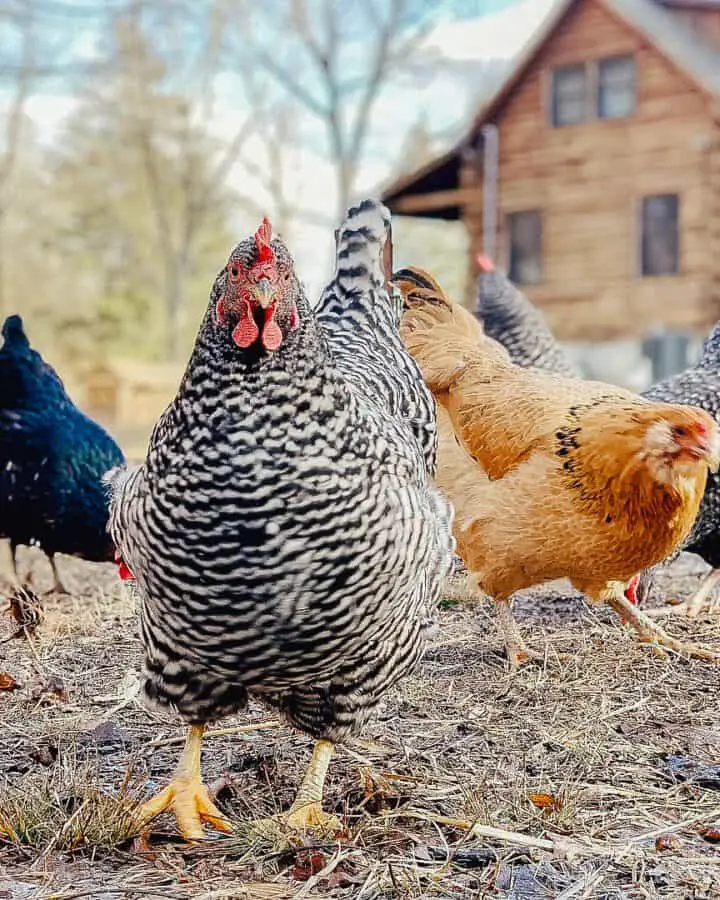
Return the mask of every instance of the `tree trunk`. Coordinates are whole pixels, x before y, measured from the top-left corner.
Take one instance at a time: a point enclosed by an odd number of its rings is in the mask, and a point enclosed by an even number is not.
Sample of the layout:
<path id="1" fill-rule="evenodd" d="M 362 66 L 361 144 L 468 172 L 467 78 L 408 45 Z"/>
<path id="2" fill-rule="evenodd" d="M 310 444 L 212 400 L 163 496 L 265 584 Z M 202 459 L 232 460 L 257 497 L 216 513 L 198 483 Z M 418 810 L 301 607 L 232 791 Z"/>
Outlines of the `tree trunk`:
<path id="1" fill-rule="evenodd" d="M 185 305 L 185 264 L 176 258 L 167 270 L 165 287 L 167 319 L 166 344 L 166 359 L 171 362 L 178 361 L 181 344 L 181 333 L 182 317 Z"/>
<path id="2" fill-rule="evenodd" d="M 338 216 L 337 223 L 338 225 L 344 221 L 351 201 L 355 178 L 355 163 L 351 160 L 341 155 L 336 161 L 337 170 L 338 206 Z"/>

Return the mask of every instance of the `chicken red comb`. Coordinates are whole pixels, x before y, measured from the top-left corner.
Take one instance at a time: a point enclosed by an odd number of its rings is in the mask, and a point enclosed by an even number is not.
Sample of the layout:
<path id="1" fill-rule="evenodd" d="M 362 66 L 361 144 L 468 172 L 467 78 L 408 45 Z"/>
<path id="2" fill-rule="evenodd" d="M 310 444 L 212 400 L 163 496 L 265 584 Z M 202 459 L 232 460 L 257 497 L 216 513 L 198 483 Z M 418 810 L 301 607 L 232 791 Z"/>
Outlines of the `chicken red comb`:
<path id="1" fill-rule="evenodd" d="M 269 218 L 265 217 L 254 235 L 258 256 L 258 262 L 268 262 L 274 259 L 274 252 L 271 246 L 272 227 Z"/>
<path id="2" fill-rule="evenodd" d="M 492 260 L 488 257 L 483 254 L 477 254 L 476 261 L 478 266 L 482 272 L 490 272 L 494 271 L 495 266 Z"/>

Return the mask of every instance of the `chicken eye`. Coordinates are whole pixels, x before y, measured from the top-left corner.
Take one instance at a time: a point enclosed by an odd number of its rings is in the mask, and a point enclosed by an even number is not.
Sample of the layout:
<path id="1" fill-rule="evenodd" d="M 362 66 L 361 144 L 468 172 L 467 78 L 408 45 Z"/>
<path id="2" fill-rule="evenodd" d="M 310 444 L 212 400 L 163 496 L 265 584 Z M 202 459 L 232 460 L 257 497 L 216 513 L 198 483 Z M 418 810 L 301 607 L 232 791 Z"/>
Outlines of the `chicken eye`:
<path id="1" fill-rule="evenodd" d="M 234 264 L 229 264 L 228 270 L 231 281 L 237 281 L 240 276 L 240 271 L 238 266 Z"/>
<path id="2" fill-rule="evenodd" d="M 673 430 L 675 437 L 683 437 L 687 436 L 687 429 L 681 426 L 676 426 Z"/>

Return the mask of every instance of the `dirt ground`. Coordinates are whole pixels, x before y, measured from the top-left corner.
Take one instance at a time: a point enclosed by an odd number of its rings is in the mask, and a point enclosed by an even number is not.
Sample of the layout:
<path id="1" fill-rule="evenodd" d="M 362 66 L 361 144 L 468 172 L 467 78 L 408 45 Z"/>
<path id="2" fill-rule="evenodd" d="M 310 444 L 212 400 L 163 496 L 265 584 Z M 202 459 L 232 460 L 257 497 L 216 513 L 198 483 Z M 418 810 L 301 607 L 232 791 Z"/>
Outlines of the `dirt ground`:
<path id="1" fill-rule="evenodd" d="M 179 722 L 151 715 L 138 705 L 135 694 L 140 653 L 133 607 L 122 595 L 114 568 L 59 560 L 72 596 L 44 595 L 44 617 L 34 634 L 0 643 L 0 807 L 19 840 L 0 842 L 0 899 L 5 900 L 157 900 L 269 898 L 512 898 L 718 898 L 720 894 L 720 737 L 717 667 L 673 656 L 661 660 L 637 643 L 609 610 L 586 606 L 579 597 L 546 590 L 519 599 L 515 610 L 529 644 L 545 651 L 545 663 L 510 673 L 489 604 L 468 603 L 461 586 L 449 587 L 441 632 L 417 672 L 394 691 L 359 745 L 340 749 L 330 769 L 325 804 L 339 815 L 345 828 L 338 840 L 292 848 L 253 844 L 243 824 L 289 806 L 311 751 L 310 739 L 284 726 L 206 737 L 203 772 L 238 832 L 190 847 L 178 839 L 173 820 L 163 816 L 146 836 L 126 839 L 130 804 L 165 784 L 181 749 L 183 730 Z M 658 580 L 654 602 L 692 592 L 704 568 L 695 558 L 685 556 Z M 720 619 L 684 620 L 666 620 L 673 633 L 720 644 Z M 38 593 L 50 587 L 50 567 L 39 552 L 28 550 L 22 559 Z M 221 729 L 271 720 L 273 714 L 253 704 L 244 716 L 218 724 Z M 0 640 L 14 633 L 14 619 L 0 613 Z"/>

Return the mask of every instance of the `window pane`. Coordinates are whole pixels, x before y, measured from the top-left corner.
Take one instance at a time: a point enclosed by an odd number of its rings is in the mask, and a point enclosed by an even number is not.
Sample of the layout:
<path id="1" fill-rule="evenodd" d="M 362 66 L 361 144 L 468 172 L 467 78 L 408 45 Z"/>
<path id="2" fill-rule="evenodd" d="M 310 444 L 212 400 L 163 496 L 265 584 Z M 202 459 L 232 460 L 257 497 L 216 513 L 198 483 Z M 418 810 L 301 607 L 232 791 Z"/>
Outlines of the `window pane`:
<path id="1" fill-rule="evenodd" d="M 517 284 L 532 284 L 540 282 L 542 277 L 542 239 L 541 216 L 540 212 L 536 210 L 508 214 L 507 220 L 508 224 L 509 248 L 509 278 Z"/>
<path id="2" fill-rule="evenodd" d="M 631 56 L 624 56 L 605 59 L 600 61 L 598 68 L 598 116 L 602 118 L 617 118 L 631 115 L 635 109 L 636 83 L 635 74 L 635 59 Z"/>
<path id="3" fill-rule="evenodd" d="M 554 70 L 552 82 L 552 124 L 556 127 L 578 123 L 584 121 L 587 115 L 587 87 L 586 68 L 584 64 L 560 67 Z"/>
<path id="4" fill-rule="evenodd" d="M 676 274 L 679 270 L 679 198 L 675 194 L 643 197 L 641 212 L 642 221 L 641 258 L 641 271 L 643 275 L 654 276 Z"/>

